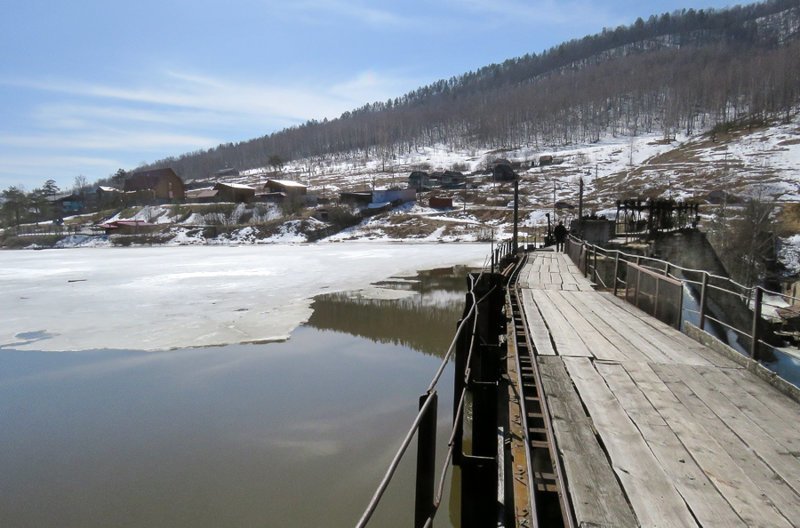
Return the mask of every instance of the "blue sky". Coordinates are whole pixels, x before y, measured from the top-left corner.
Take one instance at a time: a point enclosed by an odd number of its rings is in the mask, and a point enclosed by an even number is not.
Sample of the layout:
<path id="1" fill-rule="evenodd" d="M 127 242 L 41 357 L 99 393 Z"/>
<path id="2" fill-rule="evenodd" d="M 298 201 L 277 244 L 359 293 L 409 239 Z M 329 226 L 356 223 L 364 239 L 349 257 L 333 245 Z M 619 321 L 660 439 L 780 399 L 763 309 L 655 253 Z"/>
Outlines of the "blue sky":
<path id="1" fill-rule="evenodd" d="M 0 190 L 15 184 L 31 190 L 51 177 L 63 188 L 71 187 L 76 175 L 84 175 L 89 181 L 160 158 L 260 136 L 314 118 L 331 118 L 367 102 L 395 97 L 428 83 L 530 52 L 539 52 L 561 42 L 663 12 L 684 8 L 720 8 L 732 4 L 726 1 L 662 0 L 643 2 L 624 0 L 407 0 L 403 1 L 329 0 L 158 0 L 119 1 L 115 0 L 3 0 L 0 21 Z"/>

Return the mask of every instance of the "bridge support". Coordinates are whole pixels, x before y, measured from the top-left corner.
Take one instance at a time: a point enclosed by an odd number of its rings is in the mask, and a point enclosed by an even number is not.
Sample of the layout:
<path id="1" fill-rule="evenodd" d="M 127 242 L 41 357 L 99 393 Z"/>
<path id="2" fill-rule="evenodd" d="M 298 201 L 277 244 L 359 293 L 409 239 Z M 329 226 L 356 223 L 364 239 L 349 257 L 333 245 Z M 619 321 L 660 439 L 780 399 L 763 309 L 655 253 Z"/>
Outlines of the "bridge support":
<path id="1" fill-rule="evenodd" d="M 463 378 L 457 374 L 454 385 L 454 418 L 463 392 L 466 391 L 465 411 L 460 414 L 455 441 L 453 464 L 461 466 L 461 484 L 462 492 L 461 509 L 462 527 L 488 526 L 497 519 L 497 445 L 498 391 L 501 369 L 501 357 L 500 336 L 505 334 L 504 295 L 504 276 L 500 274 L 484 274 L 480 276 L 473 275 L 470 281 L 477 280 L 473 292 L 478 303 L 476 312 L 469 313 L 473 297 L 468 294 L 464 317 L 469 317 L 465 327 L 475 332 L 465 331 L 460 334 L 456 347 L 455 373 L 467 373 Z M 469 442 L 464 442 L 464 417 L 471 417 Z"/>

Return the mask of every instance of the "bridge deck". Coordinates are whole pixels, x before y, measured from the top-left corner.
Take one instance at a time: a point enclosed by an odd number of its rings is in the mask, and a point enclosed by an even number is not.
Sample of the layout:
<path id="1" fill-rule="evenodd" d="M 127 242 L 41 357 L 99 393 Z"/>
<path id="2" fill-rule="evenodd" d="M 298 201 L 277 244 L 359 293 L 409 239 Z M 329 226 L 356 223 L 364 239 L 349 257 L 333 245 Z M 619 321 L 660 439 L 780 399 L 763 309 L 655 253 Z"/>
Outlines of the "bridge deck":
<path id="1" fill-rule="evenodd" d="M 607 293 L 596 292 L 564 253 L 536 252 L 520 274 L 522 301 L 540 370 L 558 448 L 578 526 L 764 526 L 789 527 L 800 522 L 800 405 L 735 363 Z"/>

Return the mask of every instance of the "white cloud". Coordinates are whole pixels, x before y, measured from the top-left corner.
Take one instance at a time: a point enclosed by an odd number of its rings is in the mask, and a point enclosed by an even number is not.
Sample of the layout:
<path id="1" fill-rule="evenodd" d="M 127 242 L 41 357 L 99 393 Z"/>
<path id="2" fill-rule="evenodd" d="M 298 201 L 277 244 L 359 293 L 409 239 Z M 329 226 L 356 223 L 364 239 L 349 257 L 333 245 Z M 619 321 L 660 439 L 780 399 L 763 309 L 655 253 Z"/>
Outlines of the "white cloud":
<path id="1" fill-rule="evenodd" d="M 514 0 L 447 0 L 451 3 L 473 12 L 493 15 L 501 20 L 525 21 L 536 25 L 531 27 L 531 32 L 546 28 L 548 24 L 556 24 L 575 27 L 596 27 L 606 25 L 615 25 L 622 22 L 611 16 L 609 12 L 598 7 L 597 3 L 580 0 L 561 1 L 551 0 L 541 0 L 526 2 Z"/>
<path id="2" fill-rule="evenodd" d="M 343 0 L 306 0 L 293 3 L 292 8 L 302 12 L 307 19 L 314 20 L 318 22 L 326 19 L 314 17 L 310 14 L 319 11 L 324 11 L 330 14 L 336 15 L 354 20 L 362 24 L 380 29 L 416 27 L 429 23 L 422 18 L 403 15 L 395 12 L 366 5 L 362 3 Z M 332 21 L 328 16 L 327 20 Z"/>

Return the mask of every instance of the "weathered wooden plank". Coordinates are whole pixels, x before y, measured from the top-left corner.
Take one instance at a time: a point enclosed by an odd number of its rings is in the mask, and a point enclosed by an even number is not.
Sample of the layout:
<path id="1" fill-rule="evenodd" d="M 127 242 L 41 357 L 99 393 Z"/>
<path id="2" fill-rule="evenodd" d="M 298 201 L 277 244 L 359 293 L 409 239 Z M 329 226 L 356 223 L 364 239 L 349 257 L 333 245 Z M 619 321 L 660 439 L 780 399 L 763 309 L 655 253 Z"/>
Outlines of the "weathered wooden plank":
<path id="1" fill-rule="evenodd" d="M 632 369 L 632 364 L 626 364 L 626 369 L 664 416 L 668 416 L 664 406 L 660 406 L 659 401 L 664 400 L 670 402 L 677 398 L 691 417 L 705 429 L 755 484 L 756 488 L 772 501 L 773 505 L 789 520 L 800 519 L 800 495 L 763 460 L 752 450 L 685 384 L 677 378 L 665 382 L 648 367 L 640 372 Z"/>
<path id="2" fill-rule="evenodd" d="M 551 343 L 550 333 L 533 299 L 532 290 L 522 290 L 523 309 L 528 327 L 530 337 L 538 355 L 555 355 L 556 353 Z"/>
<path id="3" fill-rule="evenodd" d="M 677 369 L 675 365 L 653 364 L 651 366 L 662 380 L 671 388 L 670 383 L 682 382 L 729 428 L 776 473 L 796 492 L 800 492 L 800 460 L 782 446 L 744 415 L 723 395 L 716 391 L 694 370 L 685 368 Z"/>
<path id="4" fill-rule="evenodd" d="M 720 371 L 732 379 L 735 384 L 752 395 L 760 402 L 789 423 L 800 423 L 800 405 L 795 400 L 786 397 L 786 395 L 748 371 L 743 369 L 727 369 Z"/>
<path id="5" fill-rule="evenodd" d="M 600 292 L 599 295 L 605 299 L 638 318 L 653 328 L 675 341 L 678 345 L 699 355 L 711 364 L 719 367 L 728 368 L 740 368 L 737 364 L 700 343 L 673 327 L 666 324 L 651 316 L 624 300 L 614 296 L 612 293 Z"/>
<path id="6" fill-rule="evenodd" d="M 568 489 L 578 526 L 636 526 L 636 519 L 615 476 L 610 464 L 594 433 L 591 421 L 586 414 L 560 358 L 538 358 L 542 379 L 542 384 L 550 413 L 559 453 L 564 466 L 566 477 L 569 484 Z"/>
<path id="7" fill-rule="evenodd" d="M 562 284 L 561 274 L 560 273 L 551 271 L 549 275 L 550 275 L 549 283 L 554 284 L 561 286 Z"/>
<path id="8" fill-rule="evenodd" d="M 659 382 L 653 372 L 640 364 L 626 364 L 625 369 L 638 381 L 643 380 L 640 388 L 655 407 L 689 452 L 691 456 L 741 518 L 749 525 L 788 527 L 787 521 L 778 511 L 750 477 L 716 441 L 713 431 L 709 431 Z M 676 370 L 687 371 L 693 367 L 676 365 Z"/>
<path id="9" fill-rule="evenodd" d="M 599 294 L 592 301 L 596 307 L 604 309 L 608 314 L 608 316 L 624 323 L 630 330 L 645 339 L 657 349 L 665 362 L 670 362 L 709 366 L 711 363 L 702 357 L 681 345 L 681 343 L 657 331 L 653 327 L 622 309 Z"/>
<path id="10" fill-rule="evenodd" d="M 702 526 L 746 526 L 744 522 L 712 483 L 704 471 L 693 459 L 676 434 L 649 401 L 621 364 L 595 363 L 595 368 L 600 373 L 618 401 L 639 430 L 650 449 L 689 507 L 692 513 Z"/>
<path id="11" fill-rule="evenodd" d="M 715 368 L 701 367 L 694 368 L 708 383 L 715 390 L 726 396 L 734 406 L 767 434 L 790 452 L 800 454 L 800 433 L 794 428 L 786 428 L 786 417 L 779 416 L 773 411 L 743 389 L 740 385 L 752 384 L 753 380 L 745 380 L 739 385 L 735 384 L 732 380 Z M 800 424 L 800 405 L 799 404 L 792 420 L 788 423 Z"/>
<path id="12" fill-rule="evenodd" d="M 563 295 L 563 292 L 545 292 L 546 296 L 551 302 L 561 313 L 565 320 L 571 325 L 575 332 L 594 356 L 599 359 L 611 361 L 618 361 L 626 359 L 626 356 L 619 351 L 606 337 L 595 329 L 586 319 L 583 314 L 578 312 Z"/>
<path id="13" fill-rule="evenodd" d="M 592 295 L 592 293 L 582 292 L 565 292 L 563 295 L 564 299 L 568 301 L 594 329 L 606 338 L 616 349 L 618 353 L 622 356 L 621 360 L 648 361 L 648 357 L 635 347 L 612 327 L 599 317 L 591 310 L 586 308 L 584 304 L 579 301 L 581 296 Z"/>
<path id="14" fill-rule="evenodd" d="M 622 484 L 641 526 L 652 527 L 689 527 L 697 525 L 688 508 L 639 432 L 597 372 L 589 359 L 564 357 L 563 361 L 594 424 L 610 457 L 615 473 Z"/>
<path id="15" fill-rule="evenodd" d="M 548 327 L 554 343 L 555 343 L 556 353 L 560 355 L 591 357 L 592 354 L 581 339 L 577 336 L 571 326 L 565 319 L 548 298 L 544 291 L 536 290 L 532 290 L 532 294 L 533 299 Z"/>
<path id="16" fill-rule="evenodd" d="M 573 297 L 577 307 L 578 302 L 583 306 L 583 310 L 578 309 L 583 313 L 592 313 L 607 325 L 615 330 L 619 336 L 629 343 L 639 354 L 644 356 L 648 361 L 665 362 L 670 361 L 670 358 L 663 353 L 660 349 L 629 326 L 630 318 L 620 318 L 610 313 L 607 309 L 607 303 L 603 303 L 600 297 L 584 292 Z M 623 347 L 615 339 L 615 343 L 619 348 Z"/>

